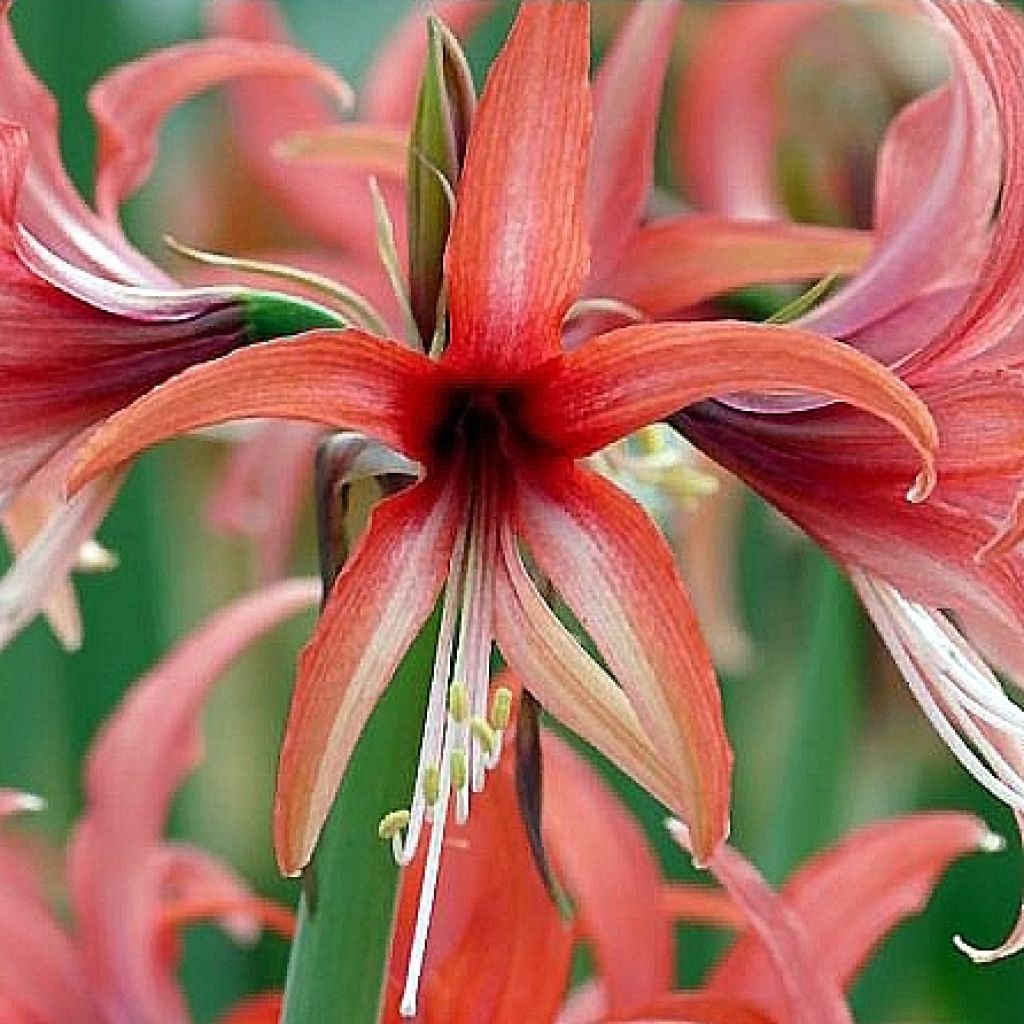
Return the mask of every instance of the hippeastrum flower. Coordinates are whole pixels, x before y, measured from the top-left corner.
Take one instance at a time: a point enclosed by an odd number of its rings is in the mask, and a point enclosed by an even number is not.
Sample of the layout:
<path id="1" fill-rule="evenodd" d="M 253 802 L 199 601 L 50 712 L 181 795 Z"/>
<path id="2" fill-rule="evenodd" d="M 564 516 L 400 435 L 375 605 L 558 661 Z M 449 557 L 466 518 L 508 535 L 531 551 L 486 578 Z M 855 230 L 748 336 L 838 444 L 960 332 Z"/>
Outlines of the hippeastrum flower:
<path id="1" fill-rule="evenodd" d="M 429 855 L 436 865 L 452 796 L 460 820 L 500 750 L 507 697 L 488 713 L 491 640 L 543 705 L 637 779 L 690 825 L 696 858 L 707 860 L 726 833 L 730 758 L 713 670 L 667 546 L 640 507 L 579 461 L 652 420 L 711 395 L 750 390 L 810 391 L 861 406 L 903 434 L 924 465 L 910 496 L 922 499 L 932 487 L 933 426 L 924 406 L 879 365 L 836 342 L 791 328 L 731 323 L 637 325 L 601 334 L 571 351 L 562 350 L 560 326 L 587 274 L 585 194 L 590 122 L 586 4 L 525 4 L 490 74 L 471 133 L 446 260 L 449 342 L 436 359 L 358 330 L 320 331 L 248 348 L 183 373 L 113 417 L 88 441 L 71 483 L 75 489 L 157 442 L 200 426 L 253 416 L 310 420 L 371 435 L 421 465 L 422 477 L 414 487 L 382 503 L 338 578 L 303 656 L 281 756 L 274 832 L 280 867 L 291 875 L 306 865 L 363 724 L 444 589 L 441 629 L 412 812 L 396 812 L 381 823 L 403 862 L 415 851 L 429 809 L 433 819 Z M 599 666 L 547 607 L 524 564 L 521 544 L 588 633 L 609 669 Z"/>
<path id="2" fill-rule="evenodd" d="M 862 599 L 926 715 L 963 765 L 1020 817 L 1024 812 L 1024 717 L 947 617 L 950 612 L 986 657 L 1024 679 L 1024 553 L 1021 548 L 1024 471 L 1019 446 L 1024 422 L 1024 320 L 1024 159 L 1024 89 L 1011 70 L 1024 58 L 1024 21 L 994 4 L 935 4 L 922 0 L 920 5 L 946 44 L 951 66 L 951 81 L 907 106 L 892 125 L 880 153 L 876 190 L 876 251 L 859 275 L 800 324 L 835 335 L 888 365 L 926 402 L 939 427 L 938 485 L 926 506 L 906 507 L 898 481 L 910 464 L 875 429 L 869 418 L 836 404 L 778 399 L 708 403 L 686 410 L 674 420 L 689 438 L 756 488 L 849 568 Z M 1024 948 L 1024 924 L 991 955 L 973 951 L 979 959 Z"/>
<path id="3" fill-rule="evenodd" d="M 50 460 L 67 458 L 83 432 L 160 381 L 195 362 L 223 354 L 260 337 L 306 325 L 338 322 L 323 310 L 285 297 L 230 287 L 183 289 L 127 243 L 115 218 L 119 201 L 142 183 L 153 161 L 156 132 L 163 115 L 178 102 L 225 79 L 255 73 L 308 78 L 337 97 L 345 98 L 348 88 L 327 68 L 280 44 L 244 45 L 232 40 L 214 40 L 176 47 L 121 73 L 113 87 L 101 83 L 89 97 L 100 137 L 96 213 L 77 195 L 60 162 L 54 101 L 22 60 L 9 28 L 9 2 L 0 3 L 0 393 L 0 511 L 17 502 L 21 490 Z M 67 506 L 56 502 L 48 524 L 31 540 L 12 531 L 24 553 L 0 586 L 0 646 L 33 616 L 47 596 L 47 586 L 63 578 L 114 497 L 116 480 L 99 481 Z M 22 523 L 39 516 L 36 507 L 10 518 Z M 41 488 L 25 499 L 34 506 Z"/>
<path id="4" fill-rule="evenodd" d="M 257 896 L 228 867 L 199 848 L 162 838 L 172 796 L 199 759 L 199 719 L 207 694 L 228 665 L 257 638 L 288 617 L 315 605 L 320 589 L 313 581 L 291 580 L 250 595 L 212 617 L 134 687 L 92 745 L 85 773 L 86 808 L 69 843 L 66 862 L 67 894 L 75 926 L 71 930 L 50 910 L 36 871 L 14 844 L 0 837 L 0 1017 L 8 1024 L 184 1024 L 191 1019 L 176 979 L 179 931 L 190 922 L 214 919 L 239 941 L 253 941 L 264 924 L 288 936 L 293 926 L 289 912 Z M 0 790 L 0 815 L 37 807 L 39 802 Z"/>
<path id="5" fill-rule="evenodd" d="M 556 735 L 542 733 L 545 774 L 544 840 L 554 873 L 572 904 L 571 920 L 564 919 L 532 868 L 526 835 L 516 817 L 513 773 L 504 765 L 496 772 L 482 804 L 446 856 L 439 875 L 439 904 L 424 964 L 416 1020 L 424 1024 L 454 1020 L 471 1024 L 502 1024 L 527 1019 L 538 1024 L 597 1024 L 615 1021 L 701 1021 L 746 1024 L 850 1021 L 843 994 L 887 934 L 907 917 L 921 910 L 949 864 L 966 854 L 998 848 L 999 843 L 976 817 L 954 813 L 920 814 L 863 827 L 801 866 L 777 893 L 768 887 L 755 868 L 736 850 L 723 845 L 709 864 L 721 887 L 666 882 L 641 829 L 593 768 Z M 700 923 L 740 933 L 697 990 L 675 989 L 675 923 Z M 420 854 L 402 884 L 383 1020 L 398 1021 L 417 908 L 416 882 L 426 859 Z M 572 948 L 585 942 L 594 966 L 594 976 L 569 993 Z"/>

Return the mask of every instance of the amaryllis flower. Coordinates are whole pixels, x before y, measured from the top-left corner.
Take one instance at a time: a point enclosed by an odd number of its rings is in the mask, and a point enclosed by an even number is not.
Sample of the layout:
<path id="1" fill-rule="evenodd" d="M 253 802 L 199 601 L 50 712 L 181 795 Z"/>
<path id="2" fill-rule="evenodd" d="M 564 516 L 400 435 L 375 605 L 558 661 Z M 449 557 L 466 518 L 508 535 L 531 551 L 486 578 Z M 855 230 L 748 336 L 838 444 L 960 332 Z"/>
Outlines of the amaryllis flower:
<path id="1" fill-rule="evenodd" d="M 897 482 L 909 465 L 864 416 L 836 404 L 782 399 L 708 403 L 688 409 L 674 420 L 689 438 L 756 488 L 850 568 L 860 595 L 927 716 L 968 770 L 1019 815 L 1024 814 L 1024 717 L 942 612 L 951 613 L 984 654 L 1020 678 L 1024 664 L 1024 564 L 1020 547 L 1024 480 L 1019 441 L 1024 424 L 1024 318 L 1024 163 L 1019 152 L 1024 125 L 1024 91 L 1013 69 L 1024 55 L 1024 25 L 1018 15 L 991 4 L 919 4 L 948 47 L 951 81 L 905 107 L 891 127 L 879 156 L 875 221 L 878 244 L 872 258 L 848 286 L 802 321 L 802 326 L 831 333 L 888 365 L 926 402 L 939 427 L 938 486 L 926 505 L 907 507 Z M 1022 927 L 996 953 L 1022 948 Z"/>
<path id="2" fill-rule="evenodd" d="M 587 1024 L 616 1021 L 712 1021 L 733 1024 L 847 1022 L 852 1019 L 843 994 L 891 929 L 922 908 L 947 867 L 961 855 L 998 848 L 998 842 L 978 819 L 957 813 L 918 814 L 861 828 L 799 868 L 776 894 L 737 850 L 722 846 L 709 865 L 721 888 L 666 882 L 641 830 L 590 765 L 553 734 L 542 736 L 546 788 L 543 833 L 555 876 L 573 905 L 571 921 L 562 916 L 529 863 L 527 837 L 516 817 L 513 776 L 504 766 L 497 772 L 480 807 L 448 853 L 440 871 L 438 910 L 424 964 L 417 1020 L 423 1024 L 454 1020 L 471 1024 L 501 1024 L 521 1021 Z M 679 990 L 675 984 L 675 922 L 699 923 L 740 933 L 698 989 Z M 416 881 L 426 858 L 418 856 L 402 886 L 383 1020 L 397 1022 L 416 917 Z M 571 953 L 577 943 L 587 944 L 595 975 L 569 994 Z"/>
<path id="3" fill-rule="evenodd" d="M 50 460 L 66 458 L 84 431 L 155 384 L 195 362 L 223 354 L 262 336 L 282 333 L 281 316 L 298 315 L 305 325 L 333 322 L 325 311 L 279 296 L 233 288 L 183 289 L 131 246 L 116 221 L 118 202 L 141 184 L 153 162 L 156 132 L 164 113 L 205 87 L 241 75 L 257 73 L 308 78 L 340 99 L 347 96 L 346 86 L 329 69 L 282 45 L 246 45 L 221 39 L 171 48 L 143 68 L 125 71 L 112 87 L 99 85 L 89 98 L 101 139 L 97 178 L 97 214 L 77 195 L 60 162 L 55 103 L 21 58 L 9 28 L 9 2 L 0 6 L 0 395 L 0 511 L 18 501 L 20 491 Z M 0 585 L 0 646 L 33 616 L 47 596 L 48 588 L 74 565 L 81 543 L 91 535 L 116 492 L 116 483 L 107 478 L 67 505 L 54 501 L 54 515 L 32 541 L 13 531 L 23 555 Z M 40 486 L 30 498 L 35 519 Z"/>
<path id="4" fill-rule="evenodd" d="M 414 852 L 429 808 L 433 815 L 429 855 L 437 863 L 451 799 L 460 820 L 498 754 L 508 708 L 489 709 L 489 667 L 492 639 L 541 704 L 617 763 L 688 822 L 697 859 L 706 861 L 726 834 L 730 759 L 713 670 L 667 546 L 639 506 L 579 463 L 584 457 L 677 408 L 715 394 L 759 389 L 814 392 L 854 403 L 884 420 L 924 465 L 906 475 L 913 499 L 924 498 L 931 486 L 932 423 L 923 405 L 876 363 L 837 343 L 806 332 L 733 323 L 639 325 L 604 333 L 567 352 L 561 347 L 561 325 L 588 272 L 584 192 L 590 139 L 587 5 L 538 3 L 522 7 L 507 44 L 494 65 L 473 124 L 446 259 L 449 342 L 437 359 L 358 330 L 321 331 L 249 348 L 187 371 L 110 419 L 87 444 L 72 487 L 124 462 L 146 446 L 202 425 L 251 416 L 303 419 L 357 430 L 386 444 L 423 467 L 418 484 L 381 504 L 336 582 L 300 667 L 281 757 L 274 832 L 280 867 L 293 874 L 306 865 L 360 731 L 408 646 L 444 590 L 441 632 L 412 808 L 381 822 L 403 862 Z M 598 665 L 548 608 L 525 566 L 521 545 L 594 641 L 611 674 Z"/>
<path id="5" fill-rule="evenodd" d="M 199 848 L 161 838 L 171 799 L 199 757 L 198 721 L 207 693 L 230 662 L 258 637 L 284 619 L 315 604 L 320 588 L 311 581 L 286 581 L 243 599 L 211 618 L 134 687 L 93 744 L 85 770 L 86 808 L 67 849 L 66 880 L 74 927 L 68 928 L 49 908 L 40 882 L 26 857 L 0 836 L 0 1017 L 10 1024 L 185 1024 L 191 1019 L 176 980 L 179 930 L 191 921 L 215 919 L 240 941 L 254 940 L 263 924 L 289 935 L 292 915 L 255 895 L 229 868 Z M 0 815 L 32 807 L 32 802 L 0 790 Z"/>

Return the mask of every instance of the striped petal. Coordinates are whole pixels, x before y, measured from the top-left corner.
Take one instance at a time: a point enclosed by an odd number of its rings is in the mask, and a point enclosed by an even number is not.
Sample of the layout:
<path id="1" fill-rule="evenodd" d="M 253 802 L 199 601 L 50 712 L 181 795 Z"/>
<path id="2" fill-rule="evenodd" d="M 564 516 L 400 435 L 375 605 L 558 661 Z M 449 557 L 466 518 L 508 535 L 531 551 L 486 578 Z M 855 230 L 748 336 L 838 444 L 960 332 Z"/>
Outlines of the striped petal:
<path id="1" fill-rule="evenodd" d="M 484 377 L 524 369 L 559 351 L 561 319 L 582 286 L 588 264 L 584 204 L 590 121 L 588 28 L 589 10 L 584 3 L 522 5 L 506 46 L 493 65 L 473 123 L 446 260 L 452 338 L 445 355 L 447 363 Z"/>
<path id="2" fill-rule="evenodd" d="M 429 477 L 408 491 L 376 505 L 365 533 L 336 581 L 315 631 L 302 654 L 280 758 L 274 821 L 275 846 L 281 871 L 294 876 L 307 864 L 361 730 L 409 646 L 430 614 L 447 573 L 457 528 L 465 512 L 465 495 L 456 478 Z"/>

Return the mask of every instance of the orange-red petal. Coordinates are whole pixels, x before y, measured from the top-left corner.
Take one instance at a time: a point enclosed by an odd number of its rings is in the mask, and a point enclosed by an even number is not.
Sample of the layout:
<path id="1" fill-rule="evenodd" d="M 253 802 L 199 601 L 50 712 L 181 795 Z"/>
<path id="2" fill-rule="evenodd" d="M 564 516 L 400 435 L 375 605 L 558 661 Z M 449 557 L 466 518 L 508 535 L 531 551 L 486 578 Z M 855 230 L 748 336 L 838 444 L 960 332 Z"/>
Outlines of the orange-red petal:
<path id="1" fill-rule="evenodd" d="M 720 697 L 712 664 L 668 546 L 646 514 L 634 501 L 605 480 L 566 462 L 520 470 L 516 483 L 516 518 L 520 533 L 537 562 L 589 634 L 626 693 L 643 728 L 673 779 L 676 800 L 694 834 L 695 857 L 704 862 L 728 832 L 729 785 L 732 757 L 724 728 Z"/>
<path id="2" fill-rule="evenodd" d="M 560 321 L 581 287 L 588 265 L 585 219 L 585 182 L 590 130 L 588 6 L 575 1 L 567 3 L 531 3 L 522 5 L 507 43 L 492 68 L 472 127 L 446 261 L 451 328 L 447 362 L 484 377 L 527 368 L 560 350 Z"/>
<path id="3" fill-rule="evenodd" d="M 302 653 L 280 758 L 274 821 L 274 838 L 279 865 L 284 874 L 295 875 L 307 864 L 356 742 L 374 706 L 433 607 L 446 576 L 459 522 L 464 514 L 465 494 L 455 478 L 432 476 L 405 492 L 376 505 L 365 533 L 335 583 L 313 635 Z"/>
<path id="4" fill-rule="evenodd" d="M 435 364 L 395 343 L 352 330 L 340 331 L 314 331 L 289 339 L 259 344 L 192 368 L 158 387 L 106 421 L 85 444 L 68 484 L 72 492 L 102 471 L 126 461 L 148 447 L 197 428 L 244 418 L 274 418 L 300 420 L 359 430 L 414 458 L 424 454 L 437 398 Z"/>

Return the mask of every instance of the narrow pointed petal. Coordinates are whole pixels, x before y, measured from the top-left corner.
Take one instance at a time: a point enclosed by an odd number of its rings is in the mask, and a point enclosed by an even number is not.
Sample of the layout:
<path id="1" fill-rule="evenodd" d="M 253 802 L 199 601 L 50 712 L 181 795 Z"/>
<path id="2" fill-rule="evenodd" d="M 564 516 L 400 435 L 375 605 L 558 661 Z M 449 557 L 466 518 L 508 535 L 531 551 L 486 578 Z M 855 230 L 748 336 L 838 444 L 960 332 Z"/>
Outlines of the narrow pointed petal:
<path id="1" fill-rule="evenodd" d="M 600 289 L 642 310 L 653 318 L 663 317 L 731 290 L 757 284 L 792 282 L 857 272 L 871 253 L 872 239 L 868 232 L 774 222 L 732 220 L 713 216 L 691 215 L 644 225 L 626 249 L 607 285 Z"/>
<path id="2" fill-rule="evenodd" d="M 457 477 L 429 477 L 408 491 L 377 505 L 368 528 L 336 581 L 315 631 L 302 654 L 280 758 L 274 821 L 275 844 L 280 870 L 289 876 L 297 873 L 307 864 L 361 730 L 408 648 L 430 613 L 446 576 L 457 529 L 465 513 L 465 495 Z"/>
<path id="3" fill-rule="evenodd" d="M 578 925 L 592 948 L 610 1016 L 637 1010 L 671 987 L 674 970 L 673 933 L 669 918 L 652 912 L 660 898 L 662 883 L 659 867 L 640 827 L 591 766 L 553 733 L 545 733 L 543 740 L 544 786 L 544 836 L 558 875 L 573 899 Z"/>
<path id="4" fill-rule="evenodd" d="M 92 747 L 86 770 L 87 808 L 69 847 L 68 875 L 75 918 L 91 976 L 103 1005 L 117 1008 L 123 1020 L 186 1020 L 184 1002 L 165 959 L 154 955 L 156 932 L 161 926 L 162 883 L 167 873 L 158 871 L 162 858 L 161 837 L 172 796 L 200 757 L 199 719 L 208 692 L 230 662 L 254 639 L 286 618 L 315 604 L 321 590 L 315 581 L 296 580 L 278 584 L 242 599 L 209 619 L 133 688 Z M 125 892 L 135 894 L 126 904 Z"/>
<path id="5" fill-rule="evenodd" d="M 334 95 L 340 104 L 352 103 L 352 91 L 331 69 L 298 50 L 277 44 L 261 44 L 221 38 L 185 43 L 163 49 L 125 65 L 108 74 L 90 92 L 88 104 L 98 129 L 99 151 L 96 184 L 96 208 L 102 217 L 116 222 L 119 205 L 147 179 L 156 158 L 157 136 L 163 121 L 172 109 L 201 92 L 235 78 L 251 76 L 295 77 L 311 81 Z"/>
<path id="6" fill-rule="evenodd" d="M 584 202 L 590 123 L 588 75 L 588 7 L 576 2 L 563 4 L 535 3 L 522 5 L 507 43 L 493 65 L 472 128 L 446 262 L 452 332 L 445 360 L 469 372 L 492 375 L 527 368 L 560 351 L 560 322 L 583 283 L 588 265 Z"/>
<path id="7" fill-rule="evenodd" d="M 820 967 L 841 989 L 847 989 L 882 939 L 904 919 L 922 910 L 949 864 L 963 855 L 988 848 L 993 838 L 981 821 L 966 814 L 936 812 L 870 825 L 850 835 L 835 847 L 807 862 L 782 889 L 781 899 L 804 923 Z M 743 935 L 719 964 L 708 986 L 710 992 L 740 996 L 754 1003 L 775 1019 L 786 1015 L 786 993 L 771 956 L 755 935 Z"/>
<path id="8" fill-rule="evenodd" d="M 593 250 L 591 277 L 599 279 L 617 262 L 633 228 L 640 223 L 652 184 L 654 148 L 662 88 L 682 9 L 675 0 L 646 0 L 637 4 L 603 62 L 594 85 L 594 119 L 587 189 L 588 230 Z"/>
<path id="9" fill-rule="evenodd" d="M 622 328 L 597 337 L 564 357 L 559 366 L 530 391 L 521 414 L 537 435 L 558 448 L 579 455 L 588 454 L 679 409 L 712 396 L 743 391 L 815 392 L 861 408 L 898 429 L 918 453 L 922 467 L 914 498 L 923 498 L 933 489 L 937 431 L 927 408 L 909 387 L 883 367 L 845 345 L 794 328 L 723 321 L 714 323 L 658 324 Z"/>
<path id="10" fill-rule="evenodd" d="M 684 805 L 671 776 L 639 722 L 636 713 L 624 693 L 565 628 L 544 601 L 526 572 L 511 532 L 505 530 L 502 540 L 502 570 L 497 574 L 495 588 L 495 638 L 506 661 L 517 677 L 527 682 L 530 690 L 547 710 L 675 812 L 682 813 Z"/>
<path id="11" fill-rule="evenodd" d="M 368 434 L 414 458 L 422 455 L 437 398 L 435 364 L 400 345 L 352 330 L 311 332 L 291 339 L 255 345 L 224 358 L 195 366 L 145 395 L 123 411 L 109 418 L 85 444 L 68 485 L 73 491 L 104 470 L 124 462 L 156 443 L 201 427 L 250 417 L 304 420 L 334 427 L 349 427 Z"/>
<path id="12" fill-rule="evenodd" d="M 830 8 L 828 3 L 807 0 L 781 0 L 777 2 L 730 4 L 717 8 L 687 75 L 681 79 L 677 105 L 676 162 L 699 207 L 710 211 L 745 218 L 773 218 L 781 213 L 775 177 L 776 146 L 780 127 L 780 78 L 788 50 L 796 39 Z"/>
<path id="13" fill-rule="evenodd" d="M 795 1024 L 852 1024 L 853 1019 L 838 986 L 819 961 L 811 935 L 801 919 L 765 881 L 754 865 L 729 846 L 722 845 L 708 863 L 709 869 L 745 914 L 752 930 L 761 941 L 778 975 L 786 1000 L 784 1019 Z M 685 849 L 692 849 L 686 828 L 670 822 L 670 831 Z"/>
<path id="14" fill-rule="evenodd" d="M 763 1014 L 757 1009 L 737 998 L 708 995 L 701 992 L 674 992 L 660 998 L 647 1008 L 642 1016 L 629 1017 L 628 1021 L 618 1020 L 605 1020 L 602 1024 L 780 1024 L 780 1020 Z M 783 1018 L 788 1024 L 796 1018 Z"/>
<path id="15" fill-rule="evenodd" d="M 519 473 L 516 488 L 518 530 L 537 562 L 593 640 L 634 707 L 642 727 L 672 775 L 678 796 L 694 835 L 695 856 L 704 862 L 728 832 L 729 785 L 732 757 L 725 733 L 717 681 L 694 614 L 677 574 L 672 553 L 642 508 L 610 483 L 570 464 L 563 463 Z"/>

